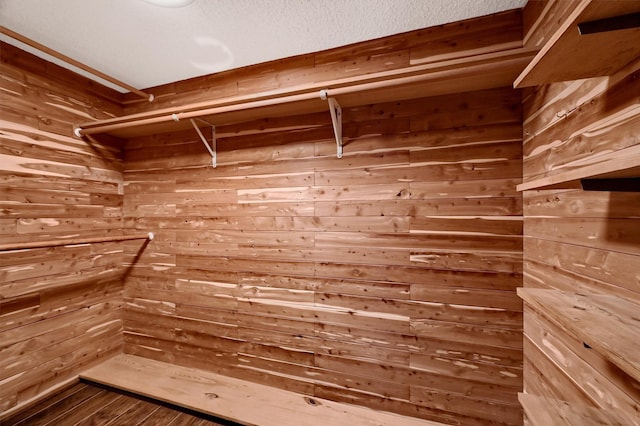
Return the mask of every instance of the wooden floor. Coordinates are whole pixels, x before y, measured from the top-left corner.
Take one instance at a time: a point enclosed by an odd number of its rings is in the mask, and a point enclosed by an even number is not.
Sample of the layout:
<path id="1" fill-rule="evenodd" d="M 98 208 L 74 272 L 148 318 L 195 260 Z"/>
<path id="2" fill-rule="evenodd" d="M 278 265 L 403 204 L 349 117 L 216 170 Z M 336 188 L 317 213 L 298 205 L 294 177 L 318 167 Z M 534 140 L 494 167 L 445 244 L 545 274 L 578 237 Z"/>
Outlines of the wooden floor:
<path id="1" fill-rule="evenodd" d="M 1 426 L 20 425 L 30 426 L 41 425 L 69 426 L 73 425 L 150 426 L 214 426 L 218 425 L 231 426 L 238 424 L 222 420 L 214 421 L 208 416 L 165 405 L 118 391 L 86 383 L 77 383 L 69 388 L 42 401 L 35 406 L 0 422 Z"/>

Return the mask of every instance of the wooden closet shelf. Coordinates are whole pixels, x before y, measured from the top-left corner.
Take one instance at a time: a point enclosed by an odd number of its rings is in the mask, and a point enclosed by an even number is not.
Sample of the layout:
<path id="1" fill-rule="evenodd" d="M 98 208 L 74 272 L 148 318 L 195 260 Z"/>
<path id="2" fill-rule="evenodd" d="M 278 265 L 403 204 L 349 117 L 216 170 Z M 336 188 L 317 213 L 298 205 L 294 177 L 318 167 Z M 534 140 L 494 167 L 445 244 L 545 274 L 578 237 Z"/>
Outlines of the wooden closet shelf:
<path id="1" fill-rule="evenodd" d="M 76 127 L 76 135 L 88 135 L 102 133 L 125 138 L 183 130 L 191 127 L 189 119 L 200 118 L 214 125 L 221 125 L 244 122 L 260 119 L 327 111 L 329 107 L 327 101 L 321 98 L 321 91 L 325 91 L 326 97 L 335 97 L 343 107 L 348 107 L 379 103 L 510 86 L 515 78 L 536 53 L 533 49 L 513 48 L 505 50 L 446 60 L 399 69 L 257 93 L 189 104 L 104 120 L 83 123 Z"/>
<path id="2" fill-rule="evenodd" d="M 517 186 L 518 191 L 547 189 L 574 188 L 580 187 L 580 181 L 583 179 L 605 178 L 609 179 L 614 178 L 625 178 L 640 177 L 640 144 L 636 145 L 598 156 L 589 158 L 588 163 L 573 166 L 567 170 L 546 177 L 525 182 Z"/>
<path id="3" fill-rule="evenodd" d="M 580 0 L 576 5 L 571 16 L 551 35 L 531 62 L 517 78 L 514 83 L 514 87 L 518 88 L 541 85 L 556 82 L 611 75 L 629 63 L 640 55 L 640 27 L 603 31 L 581 35 L 577 25 L 609 18 L 620 17 L 640 12 L 640 1 Z"/>
<path id="4" fill-rule="evenodd" d="M 518 398 L 524 410 L 524 412 L 531 426 L 573 425 L 588 426 L 600 426 L 604 425 L 619 426 L 625 426 L 630 424 L 629 420 L 610 410 L 606 410 L 558 400 L 523 393 L 519 393 Z"/>
<path id="5" fill-rule="evenodd" d="M 558 290 L 523 288 L 518 288 L 517 292 L 526 304 L 583 342 L 586 350 L 595 350 L 634 379 L 640 382 L 640 353 L 638 345 L 638 338 L 640 334 L 640 305 L 619 297 L 610 295 L 570 293 Z"/>
<path id="6" fill-rule="evenodd" d="M 375 426 L 380 425 L 413 426 L 445 426 L 441 423 L 393 414 L 353 405 L 307 396 L 284 390 L 212 373 L 207 371 L 175 365 L 131 355 L 119 355 L 79 375 L 82 379 L 116 388 L 247 425 L 278 426 L 293 424 L 301 426 L 312 426 L 320 424 L 337 425 Z"/>

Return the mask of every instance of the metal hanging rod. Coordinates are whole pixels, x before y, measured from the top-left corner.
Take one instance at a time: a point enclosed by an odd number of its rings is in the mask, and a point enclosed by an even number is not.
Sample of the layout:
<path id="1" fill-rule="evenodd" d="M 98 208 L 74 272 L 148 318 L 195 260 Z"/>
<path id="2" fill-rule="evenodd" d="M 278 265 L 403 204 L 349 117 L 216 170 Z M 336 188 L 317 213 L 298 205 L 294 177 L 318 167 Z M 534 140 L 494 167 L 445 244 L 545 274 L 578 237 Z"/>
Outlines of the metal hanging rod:
<path id="1" fill-rule="evenodd" d="M 111 242 L 116 241 L 136 240 L 140 239 L 153 240 L 155 236 L 153 232 L 149 232 L 142 234 L 136 234 L 119 236 L 84 238 L 65 239 L 49 240 L 33 242 L 0 244 L 0 251 L 5 251 L 27 249 L 49 247 L 73 245 L 81 244 Z"/>
<path id="2" fill-rule="evenodd" d="M 146 93 L 91 67 L 73 59 L 57 51 L 47 47 L 39 43 L 9 29 L 3 26 L 0 26 L 0 33 L 58 59 L 64 62 L 120 87 L 128 90 L 133 93 L 146 99 L 151 103 L 154 99 L 154 95 Z"/>
<path id="3" fill-rule="evenodd" d="M 214 106 L 209 108 L 183 112 L 172 113 L 165 110 L 152 111 L 153 116 L 148 118 L 142 118 L 129 121 L 128 119 L 134 116 L 105 120 L 94 126 L 90 123 L 84 124 L 74 129 L 74 134 L 79 137 L 92 134 L 108 132 L 138 126 L 196 118 L 204 116 L 255 108 L 277 105 L 294 102 L 309 100 L 318 98 L 317 92 L 313 92 L 256 100 L 238 103 L 226 104 L 219 106 Z"/>

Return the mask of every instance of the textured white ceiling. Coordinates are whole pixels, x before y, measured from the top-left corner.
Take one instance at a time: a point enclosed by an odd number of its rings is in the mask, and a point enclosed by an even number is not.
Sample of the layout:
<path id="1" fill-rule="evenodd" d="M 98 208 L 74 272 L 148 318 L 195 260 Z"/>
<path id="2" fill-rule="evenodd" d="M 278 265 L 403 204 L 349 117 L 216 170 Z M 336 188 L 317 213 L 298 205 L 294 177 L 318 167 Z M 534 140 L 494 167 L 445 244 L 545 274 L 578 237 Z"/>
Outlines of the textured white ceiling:
<path id="1" fill-rule="evenodd" d="M 165 8 L 152 5 L 142 0 L 0 0 L 0 23 L 6 27 L 135 87 L 144 88 L 229 69 L 326 49 L 398 33 L 521 7 L 527 0 L 197 0 L 184 8 Z M 2 36 L 5 41 L 24 48 L 21 44 Z"/>

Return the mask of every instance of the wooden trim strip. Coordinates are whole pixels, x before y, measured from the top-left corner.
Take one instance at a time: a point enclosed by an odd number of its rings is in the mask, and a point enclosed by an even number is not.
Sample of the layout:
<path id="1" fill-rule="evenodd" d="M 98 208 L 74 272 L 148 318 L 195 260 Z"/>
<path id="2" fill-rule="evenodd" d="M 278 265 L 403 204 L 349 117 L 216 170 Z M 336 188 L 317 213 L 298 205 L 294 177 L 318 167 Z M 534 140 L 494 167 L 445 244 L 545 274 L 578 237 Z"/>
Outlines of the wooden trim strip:
<path id="1" fill-rule="evenodd" d="M 36 49 L 44 53 L 67 63 L 75 67 L 83 70 L 93 75 L 127 90 L 152 102 L 154 98 L 153 94 L 148 94 L 127 84 L 78 61 L 26 37 L 3 26 L 0 26 L 0 33 Z"/>
<path id="2" fill-rule="evenodd" d="M 522 43 L 525 47 L 528 44 L 529 40 L 537 30 L 545 19 L 547 15 L 553 6 L 556 0 L 549 0 L 544 6 L 543 10 L 540 13 L 537 18 L 533 23 L 530 28 L 526 28 L 522 29 L 526 32 L 523 37 Z M 531 3 L 527 3 L 526 7 L 531 7 Z"/>
<path id="3" fill-rule="evenodd" d="M 147 233 L 135 234 L 129 235 L 85 238 L 64 239 L 40 241 L 34 242 L 14 243 L 0 244 L 0 251 L 18 250 L 25 249 L 48 247 L 72 245 L 80 244 L 97 243 L 118 241 L 135 240 L 139 239 L 152 240 L 155 235 L 151 232 Z"/>

